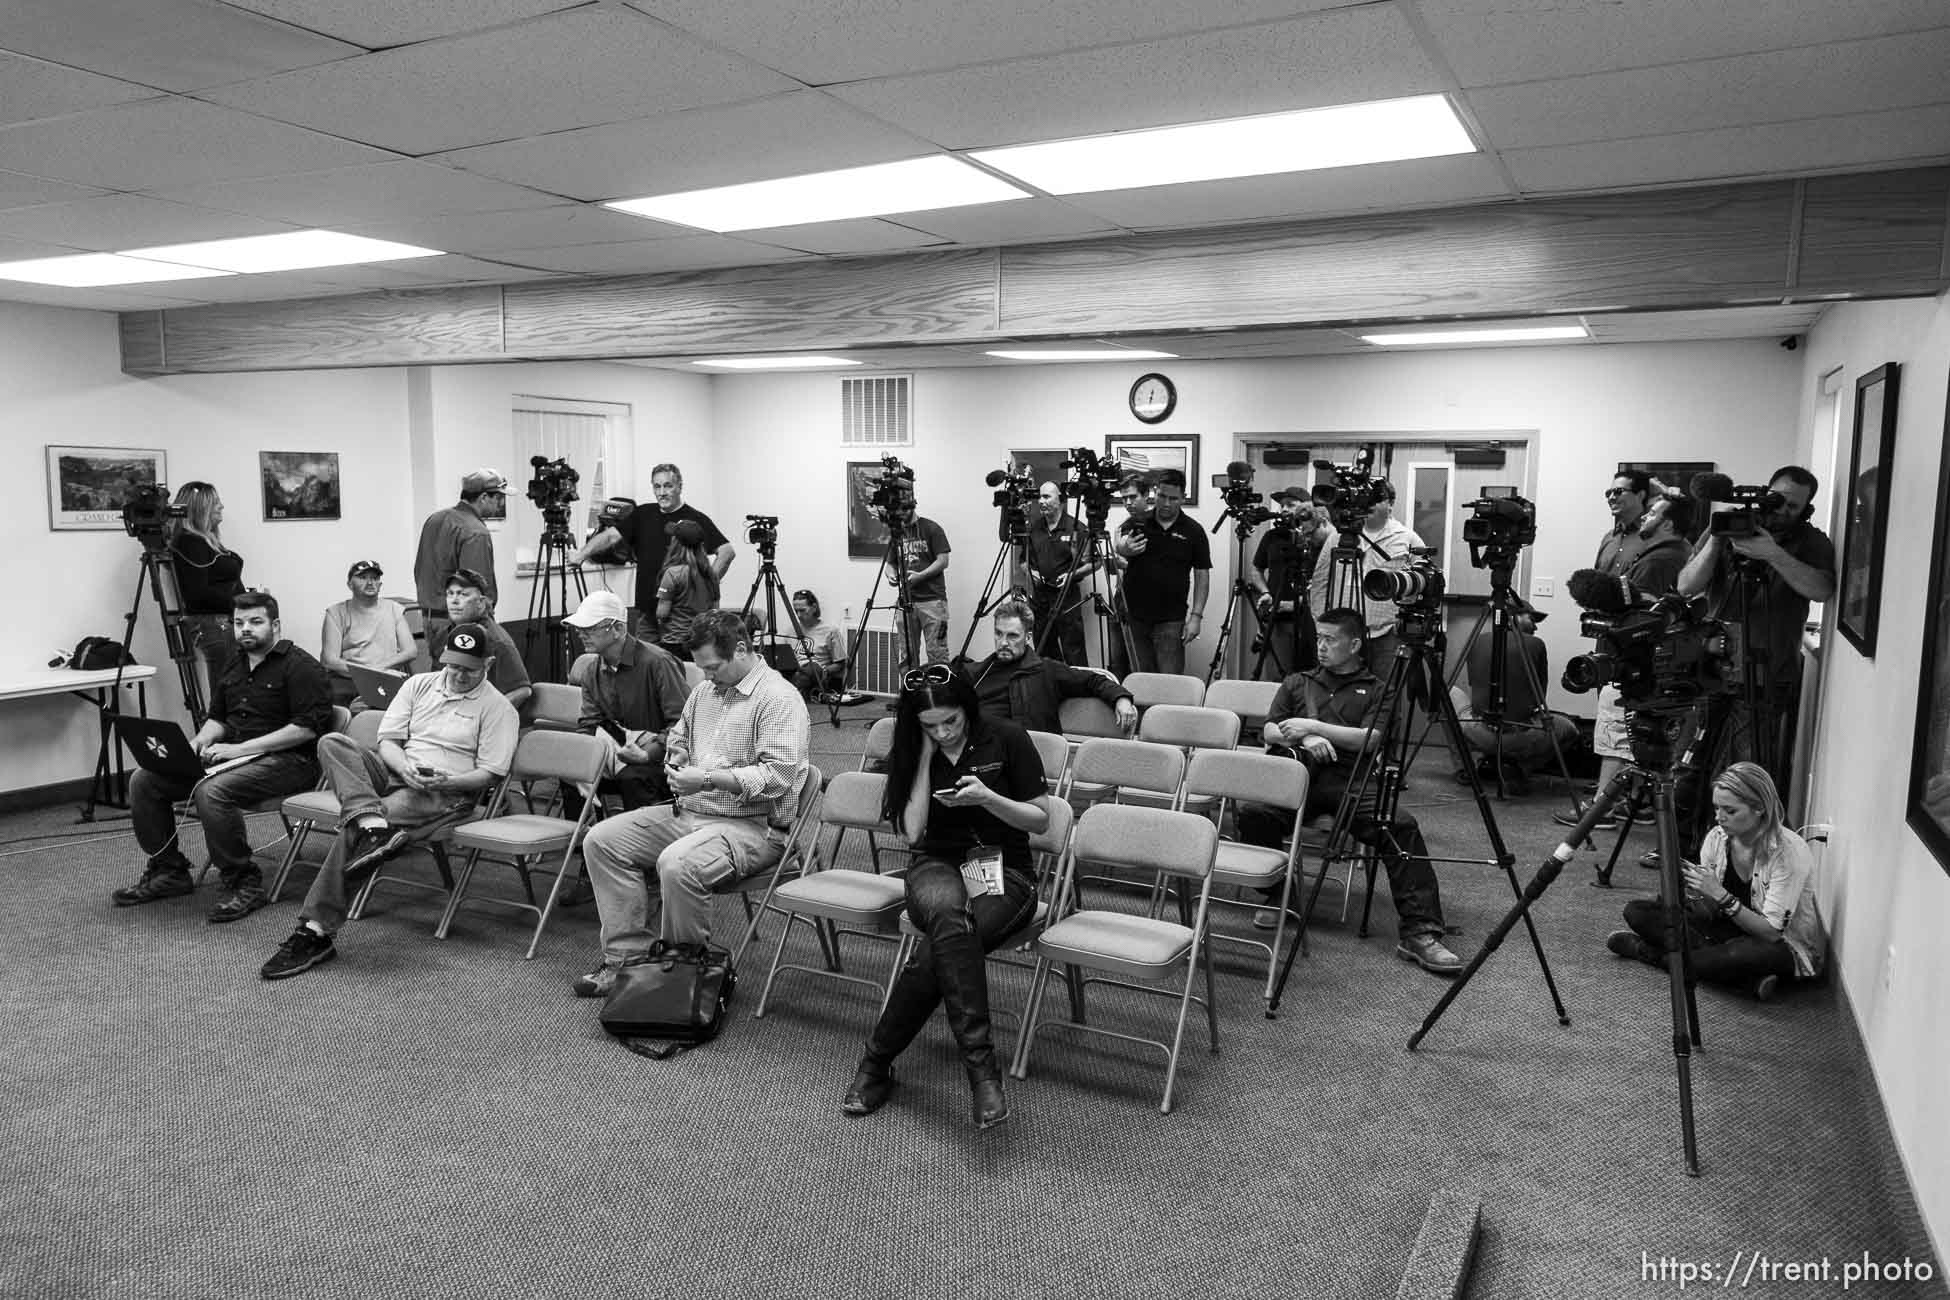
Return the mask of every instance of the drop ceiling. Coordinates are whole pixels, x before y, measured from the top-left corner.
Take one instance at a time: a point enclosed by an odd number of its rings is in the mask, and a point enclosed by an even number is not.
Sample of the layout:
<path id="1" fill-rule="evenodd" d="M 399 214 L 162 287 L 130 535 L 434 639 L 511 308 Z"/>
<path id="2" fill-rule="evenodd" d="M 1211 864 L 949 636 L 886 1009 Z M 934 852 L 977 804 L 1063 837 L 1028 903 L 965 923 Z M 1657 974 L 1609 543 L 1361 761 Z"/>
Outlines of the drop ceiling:
<path id="1" fill-rule="evenodd" d="M 1906 167 L 1950 161 L 1950 8 L 1940 0 L 1212 0 L 852 0 L 844 4 L 750 0 L 11 0 L 0 8 L 0 261 L 322 227 L 449 250 L 446 256 L 387 265 L 78 291 L 0 282 L 0 299 L 128 311 L 409 288 L 677 271 L 1500 202 L 1628 189 Z M 1451 95 L 1483 150 L 1471 156 L 1065 197 L 717 236 L 612 212 L 600 201 L 1084 134 L 1422 93 Z M 1792 334 L 1807 327 L 1818 306 L 1591 317 L 1594 338 L 1616 341 Z M 1116 341 L 1195 357 L 1301 355 L 1367 349 L 1340 330 L 1263 330 Z M 993 364 L 973 349 L 908 349 L 901 364 Z"/>

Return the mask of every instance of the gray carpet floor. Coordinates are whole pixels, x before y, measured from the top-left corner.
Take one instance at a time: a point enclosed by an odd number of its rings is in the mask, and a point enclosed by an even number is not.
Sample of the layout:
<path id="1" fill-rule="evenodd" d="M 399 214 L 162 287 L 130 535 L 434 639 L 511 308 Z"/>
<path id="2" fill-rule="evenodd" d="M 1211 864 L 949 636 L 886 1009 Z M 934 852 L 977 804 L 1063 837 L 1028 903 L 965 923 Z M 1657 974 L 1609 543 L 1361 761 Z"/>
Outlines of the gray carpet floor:
<path id="1" fill-rule="evenodd" d="M 65 807 L 0 819 L 5 1047 L 0 1080 L 0 1295 L 46 1300 L 116 1297 L 1392 1296 L 1431 1193 L 1442 1187 L 1481 1197 L 1485 1224 L 1472 1297 L 1605 1297 L 1677 1292 L 1662 1257 L 1725 1268 L 1734 1259 L 1885 1261 L 1937 1266 L 1896 1158 L 1864 1054 L 1838 990 L 1823 984 L 1764 1005 L 1701 989 L 1704 1051 L 1693 1059 L 1703 1176 L 1683 1174 L 1666 988 L 1661 974 L 1603 951 L 1622 904 L 1655 882 L 1628 861 L 1613 891 L 1591 888 L 1595 857 L 1580 855 L 1535 913 L 1573 1024 L 1561 1028 L 1520 928 L 1412 1055 L 1403 1046 L 1444 985 L 1396 958 L 1384 881 L 1370 938 L 1341 923 L 1333 886 L 1277 1021 L 1266 1020 L 1250 960 L 1221 956 L 1221 1053 L 1190 1036 L 1175 1112 L 1158 1114 L 1162 1058 L 1070 1034 L 1046 1037 L 1001 1129 L 974 1133 L 950 1039 L 938 1020 L 901 1062 L 902 1089 L 879 1115 L 848 1120 L 836 1109 L 875 1009 L 868 990 L 787 976 L 763 1021 L 751 1016 L 776 920 L 748 960 L 733 1023 L 713 1045 L 661 1062 L 634 1056 L 607 1038 L 567 982 L 594 959 L 594 915 L 586 907 L 558 917 L 534 962 L 520 960 L 528 928 L 514 913 L 466 909 L 448 943 L 431 939 L 438 899 L 383 889 L 327 967 L 275 984 L 255 973 L 294 923 L 297 894 L 237 925 L 206 925 L 212 891 L 132 910 L 111 907 L 108 892 L 138 874 L 126 823 L 77 828 Z M 1405 796 L 1439 855 L 1488 856 L 1483 823 L 1431 753 Z M 1512 903 L 1508 882 L 1492 866 L 1440 865 L 1452 944 L 1467 955 Z M 1523 880 L 1553 846 L 1561 790 L 1496 805 Z M 844 728 L 815 727 L 818 761 L 829 771 L 852 767 L 871 716 L 861 708 Z M 1106 1023 L 1156 1027 L 1166 1007 L 1104 993 L 1092 1005 Z M 1764 1267 L 1740 1289 L 1759 1296 L 1839 1295 L 1839 1282 L 1769 1281 Z M 1936 1282 L 1854 1287 L 1850 1295 L 1946 1295 Z M 1019 1009 L 1027 974 L 995 976 L 996 1004 Z M 884 971 L 889 947 L 853 945 L 854 968 Z M 277 821 L 267 817 L 254 836 L 276 854 Z M 483 890 L 514 887 L 486 867 Z"/>

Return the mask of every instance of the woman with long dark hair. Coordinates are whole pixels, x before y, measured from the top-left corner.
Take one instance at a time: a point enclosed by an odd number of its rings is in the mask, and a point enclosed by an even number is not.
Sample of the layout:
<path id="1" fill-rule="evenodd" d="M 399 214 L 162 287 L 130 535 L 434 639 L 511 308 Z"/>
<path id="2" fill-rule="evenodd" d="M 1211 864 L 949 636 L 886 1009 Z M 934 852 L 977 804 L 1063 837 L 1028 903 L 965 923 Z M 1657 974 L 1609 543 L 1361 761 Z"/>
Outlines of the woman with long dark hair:
<path id="1" fill-rule="evenodd" d="M 905 877 L 907 911 L 924 938 L 900 973 L 841 1106 L 848 1115 L 868 1115 L 884 1104 L 896 1086 L 890 1066 L 941 1004 L 971 1084 L 974 1124 L 984 1130 L 1006 1119 L 1007 1106 L 992 1040 L 984 957 L 1033 915 L 1035 891 L 1029 837 L 1047 827 L 1047 812 L 1035 801 L 1045 790 L 1042 763 L 1026 732 L 1011 722 L 983 714 L 968 680 L 944 663 L 906 673 L 898 701 L 895 732 L 889 757 L 883 815 L 911 845 L 915 856 Z"/>
<path id="2" fill-rule="evenodd" d="M 690 629 L 698 614 L 719 606 L 720 586 L 712 556 L 704 550 L 704 530 L 692 520 L 676 520 L 665 527 L 670 540 L 663 558 L 663 569 L 656 592 L 656 611 L 661 647 L 682 660 L 688 661 L 692 658 L 688 642 Z"/>
<path id="3" fill-rule="evenodd" d="M 171 521 L 169 547 L 181 602 L 182 624 L 189 643 L 207 665 L 207 684 L 215 683 L 232 651 L 232 599 L 244 589 L 241 577 L 243 558 L 225 547 L 220 535 L 224 506 L 214 485 L 200 480 L 182 483 L 173 503 L 185 513 Z"/>

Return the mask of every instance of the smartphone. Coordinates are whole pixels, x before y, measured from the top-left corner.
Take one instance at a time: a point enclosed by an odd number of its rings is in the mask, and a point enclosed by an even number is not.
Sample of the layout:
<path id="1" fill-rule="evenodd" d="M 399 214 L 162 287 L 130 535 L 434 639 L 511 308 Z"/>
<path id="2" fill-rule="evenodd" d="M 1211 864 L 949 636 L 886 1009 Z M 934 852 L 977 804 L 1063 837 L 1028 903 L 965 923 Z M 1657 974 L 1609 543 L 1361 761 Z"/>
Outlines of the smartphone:
<path id="1" fill-rule="evenodd" d="M 415 764 L 415 770 L 420 776 L 429 778 L 444 775 L 440 770 L 426 765 L 419 765 Z"/>
<path id="2" fill-rule="evenodd" d="M 627 734 L 621 725 L 613 721 L 603 720 L 598 723 L 599 729 L 606 734 L 618 745 L 627 745 Z"/>
<path id="3" fill-rule="evenodd" d="M 958 790 L 957 786 L 952 788 L 940 789 L 933 791 L 934 797 L 938 799 L 945 799 L 956 794 Z"/>

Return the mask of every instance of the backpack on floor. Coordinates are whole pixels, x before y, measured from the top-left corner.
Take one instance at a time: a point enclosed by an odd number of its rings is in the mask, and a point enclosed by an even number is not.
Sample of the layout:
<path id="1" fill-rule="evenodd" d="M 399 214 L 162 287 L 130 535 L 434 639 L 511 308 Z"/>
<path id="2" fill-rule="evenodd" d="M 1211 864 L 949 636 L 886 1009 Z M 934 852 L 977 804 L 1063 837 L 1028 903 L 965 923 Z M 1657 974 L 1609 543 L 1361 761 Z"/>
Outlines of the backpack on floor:
<path id="1" fill-rule="evenodd" d="M 715 1038 L 723 1024 L 737 981 L 728 950 L 704 944 L 672 944 L 659 940 L 642 961 L 623 967 L 600 1012 L 600 1022 L 607 1031 L 620 1038 L 651 1038 L 693 1045 Z"/>

